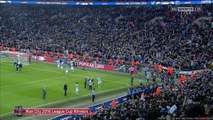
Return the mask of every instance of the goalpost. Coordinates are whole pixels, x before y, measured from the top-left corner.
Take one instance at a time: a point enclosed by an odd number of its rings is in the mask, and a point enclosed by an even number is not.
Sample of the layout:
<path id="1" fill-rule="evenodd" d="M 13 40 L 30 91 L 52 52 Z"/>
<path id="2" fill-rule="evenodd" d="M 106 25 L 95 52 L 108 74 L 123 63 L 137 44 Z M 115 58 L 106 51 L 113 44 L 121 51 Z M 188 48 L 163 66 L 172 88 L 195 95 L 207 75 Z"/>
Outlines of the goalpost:
<path id="1" fill-rule="evenodd" d="M 25 65 L 29 65 L 29 55 L 26 53 L 19 52 L 5 51 L 0 51 L 0 59 L 1 57 L 0 62 L 9 62 L 13 63 L 14 58 L 16 58 L 16 60 L 20 59 L 22 64 Z"/>

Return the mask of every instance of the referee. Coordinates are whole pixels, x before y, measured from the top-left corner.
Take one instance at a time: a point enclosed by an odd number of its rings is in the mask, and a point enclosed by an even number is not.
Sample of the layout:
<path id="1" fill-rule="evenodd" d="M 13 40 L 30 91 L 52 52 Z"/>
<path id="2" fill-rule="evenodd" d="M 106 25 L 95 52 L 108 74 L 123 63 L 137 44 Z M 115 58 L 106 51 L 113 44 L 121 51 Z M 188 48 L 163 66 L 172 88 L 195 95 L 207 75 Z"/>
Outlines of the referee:
<path id="1" fill-rule="evenodd" d="M 67 96 L 67 92 L 68 86 L 67 88 L 67 83 L 65 83 L 64 88 L 64 96 Z"/>
<path id="2" fill-rule="evenodd" d="M 92 102 L 94 102 L 96 94 L 96 92 L 94 88 L 92 91 Z"/>
<path id="3" fill-rule="evenodd" d="M 46 89 L 47 88 L 43 87 L 42 92 L 43 97 L 41 98 L 45 99 L 46 97 Z"/>

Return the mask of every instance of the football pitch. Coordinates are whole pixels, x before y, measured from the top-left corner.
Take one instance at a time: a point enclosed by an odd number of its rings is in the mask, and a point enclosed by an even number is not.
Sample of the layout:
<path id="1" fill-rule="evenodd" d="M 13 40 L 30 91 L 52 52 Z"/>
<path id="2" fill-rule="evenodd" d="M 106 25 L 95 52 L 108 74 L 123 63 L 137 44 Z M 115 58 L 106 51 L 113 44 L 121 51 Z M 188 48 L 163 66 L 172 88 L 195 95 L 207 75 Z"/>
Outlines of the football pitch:
<path id="1" fill-rule="evenodd" d="M 84 80 L 86 76 L 90 76 L 95 79 L 94 86 L 97 93 L 126 87 L 130 87 L 130 74 L 126 73 L 107 71 L 100 70 L 96 69 L 91 69 L 87 68 L 83 71 L 81 68 L 77 68 L 73 71 L 69 70 L 68 76 L 65 75 L 65 70 L 59 69 L 56 64 L 39 62 L 37 63 L 33 61 L 31 65 L 24 65 L 22 71 L 16 71 L 12 60 L 5 60 L 1 55 L 0 68 L 0 116 L 11 113 L 15 106 L 20 105 L 26 108 L 35 107 L 41 107 L 45 105 L 50 104 L 56 103 L 60 101 L 72 99 L 79 98 L 83 96 L 91 96 L 91 91 L 88 91 L 88 85 L 86 90 L 84 87 Z M 44 101 L 42 98 L 42 88 L 45 86 L 47 90 L 46 98 Z M 68 95 L 64 96 L 63 84 L 67 83 L 68 87 Z M 98 89 L 97 78 L 99 75 L 102 80 L 102 87 Z M 79 85 L 79 93 L 78 96 L 75 92 L 75 85 L 77 81 Z M 138 81 L 139 75 L 135 75 L 134 85 L 138 85 L 139 83 Z"/>

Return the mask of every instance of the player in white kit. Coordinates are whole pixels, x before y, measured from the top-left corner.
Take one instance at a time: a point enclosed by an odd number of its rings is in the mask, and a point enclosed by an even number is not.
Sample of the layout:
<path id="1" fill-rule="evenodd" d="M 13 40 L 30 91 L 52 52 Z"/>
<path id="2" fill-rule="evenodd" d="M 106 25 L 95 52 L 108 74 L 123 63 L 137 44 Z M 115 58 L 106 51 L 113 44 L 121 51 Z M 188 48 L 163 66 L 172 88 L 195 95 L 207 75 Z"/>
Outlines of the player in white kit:
<path id="1" fill-rule="evenodd" d="M 68 67 L 67 65 L 65 72 L 66 72 L 66 77 L 68 74 Z"/>
<path id="2" fill-rule="evenodd" d="M 58 60 L 57 63 L 57 67 L 60 68 L 60 60 Z"/>
<path id="3" fill-rule="evenodd" d="M 102 81 L 100 77 L 97 78 L 98 82 L 98 86 L 100 89 L 102 82 Z"/>
<path id="4" fill-rule="evenodd" d="M 77 96 L 78 95 L 78 91 L 79 91 L 78 87 L 78 83 L 77 81 L 75 86 L 76 92 Z"/>
<path id="5" fill-rule="evenodd" d="M 73 72 L 74 70 L 73 61 L 71 62 L 70 63 L 70 68 Z"/>
<path id="6" fill-rule="evenodd" d="M 63 62 L 61 62 L 61 69 L 63 69 Z"/>

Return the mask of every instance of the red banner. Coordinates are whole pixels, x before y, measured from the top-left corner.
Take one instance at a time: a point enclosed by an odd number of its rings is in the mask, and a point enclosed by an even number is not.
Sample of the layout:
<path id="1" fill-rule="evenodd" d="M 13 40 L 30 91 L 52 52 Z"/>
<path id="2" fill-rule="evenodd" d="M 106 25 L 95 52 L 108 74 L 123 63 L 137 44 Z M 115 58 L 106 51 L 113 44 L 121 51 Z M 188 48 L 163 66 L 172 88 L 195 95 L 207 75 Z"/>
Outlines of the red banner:
<path id="1" fill-rule="evenodd" d="M 104 70 L 114 71 L 115 70 L 115 66 L 105 65 L 104 66 Z"/>
<path id="2" fill-rule="evenodd" d="M 87 62 L 78 62 L 78 66 L 87 67 L 93 68 L 104 69 L 104 65 L 102 64 L 98 64 Z"/>
<path id="3" fill-rule="evenodd" d="M 20 113 L 21 112 L 21 114 L 76 114 L 74 115 L 79 114 L 90 114 L 90 109 L 88 108 L 24 108 L 20 111 L 15 109 L 14 110 L 14 114 Z"/>
<path id="4" fill-rule="evenodd" d="M 87 62 L 78 62 L 77 65 L 82 67 L 86 67 L 100 69 L 106 70 L 113 71 L 115 70 L 115 66 L 100 64 L 93 63 Z M 36 60 L 49 62 L 53 62 L 54 64 L 55 60 L 54 58 L 53 58 L 41 56 L 33 56 L 32 54 L 31 59 Z M 15 54 L 11 54 L 9 55 L 14 57 L 17 55 Z"/>
<path id="5" fill-rule="evenodd" d="M 82 67 L 86 67 L 100 69 L 114 71 L 115 69 L 115 67 L 113 66 L 101 64 L 92 63 L 88 62 L 78 62 L 78 64 L 77 65 Z"/>
<path id="6" fill-rule="evenodd" d="M 48 62 L 53 62 L 54 64 L 55 60 L 54 58 L 45 57 L 45 61 Z"/>
<path id="7" fill-rule="evenodd" d="M 55 60 L 54 58 L 40 56 L 31 56 L 31 59 L 35 60 L 36 59 L 37 60 L 49 62 L 53 62 L 54 64 Z"/>
<path id="8" fill-rule="evenodd" d="M 17 57 L 17 54 L 13 53 L 10 53 L 9 56 L 13 57 Z"/>

